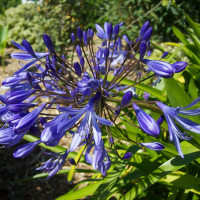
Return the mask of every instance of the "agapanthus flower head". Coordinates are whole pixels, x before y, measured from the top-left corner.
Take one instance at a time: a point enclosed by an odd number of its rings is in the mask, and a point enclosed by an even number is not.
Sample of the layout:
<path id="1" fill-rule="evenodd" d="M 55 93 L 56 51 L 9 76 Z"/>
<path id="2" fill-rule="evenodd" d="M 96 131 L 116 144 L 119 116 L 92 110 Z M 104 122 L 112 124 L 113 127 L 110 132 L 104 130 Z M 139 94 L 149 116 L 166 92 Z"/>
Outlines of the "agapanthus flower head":
<path id="1" fill-rule="evenodd" d="M 3 80 L 2 84 L 2 88 L 7 90 L 4 95 L 0 95 L 0 117 L 4 123 L 4 127 L 0 129 L 0 144 L 5 148 L 15 145 L 23 138 L 25 134 L 29 134 L 39 137 L 37 141 L 22 145 L 16 149 L 13 155 L 17 158 L 22 158 L 30 154 L 36 146 L 42 143 L 47 146 L 53 147 L 59 144 L 60 140 L 67 134 L 70 134 L 71 142 L 67 150 L 59 153 L 44 153 L 52 157 L 36 170 L 42 170 L 49 173 L 48 179 L 58 172 L 64 164 L 67 157 L 70 152 L 74 152 L 79 147 L 84 145 L 86 162 L 90 164 L 104 176 L 111 165 L 109 153 L 105 147 L 102 134 L 105 127 L 109 142 L 111 143 L 110 148 L 115 150 L 118 157 L 123 160 L 128 159 L 132 156 L 132 152 L 127 152 L 122 158 L 118 152 L 115 139 L 112 134 L 112 130 L 111 126 L 115 126 L 119 132 L 121 129 L 117 118 L 141 129 L 150 136 L 157 137 L 161 131 L 159 127 L 165 118 L 162 116 L 156 121 L 139 107 L 143 98 L 136 94 L 136 90 L 135 85 L 141 83 L 145 80 L 150 79 L 154 76 L 158 79 L 151 84 L 154 85 L 162 78 L 168 78 L 185 69 L 187 63 L 179 61 L 173 64 L 157 60 L 150 60 L 144 59 L 147 51 L 147 57 L 151 56 L 148 50 L 152 33 L 152 29 L 147 20 L 144 24 L 137 39 L 132 38 L 131 40 L 125 35 L 122 36 L 128 45 L 123 45 L 119 36 L 119 31 L 123 24 L 123 22 L 114 25 L 104 22 L 104 30 L 100 25 L 95 24 L 98 37 L 103 40 L 101 46 L 94 48 L 93 43 L 94 34 L 93 30 L 82 31 L 80 27 L 77 28 L 77 41 L 74 33 L 71 34 L 71 39 L 77 55 L 73 61 L 67 59 L 64 54 L 57 54 L 51 39 L 47 34 L 43 35 L 44 44 L 50 52 L 35 52 L 28 41 L 24 40 L 22 45 L 13 41 L 11 42 L 24 53 L 12 53 L 11 57 L 24 61 L 26 63 L 20 63 L 21 68 L 11 76 Z M 174 109 L 170 108 L 159 102 L 157 104 L 165 114 L 169 126 L 170 137 L 174 142 L 181 156 L 182 156 L 177 138 L 181 136 L 184 139 L 189 139 L 185 134 L 181 134 L 173 120 L 174 120 L 187 130 L 191 130 L 198 133 L 200 126 L 183 118 L 177 114 L 195 115 L 194 113 L 199 114 L 199 110 L 191 111 L 186 111 L 180 108 Z M 123 135 L 134 144 L 157 151 L 164 149 L 163 145 L 159 143 L 139 143 L 130 139 L 127 135 Z M 124 115 L 134 110 L 139 126 L 126 121 Z M 146 104 L 151 107 L 146 94 L 141 105 Z M 78 162 L 71 158 L 67 160 L 73 165 L 77 165 L 79 161 Z M 126 85 L 127 79 L 135 81 L 134 85 Z M 147 65 L 148 69 L 144 72 L 143 63 Z M 93 51 L 97 48 L 97 52 Z"/>

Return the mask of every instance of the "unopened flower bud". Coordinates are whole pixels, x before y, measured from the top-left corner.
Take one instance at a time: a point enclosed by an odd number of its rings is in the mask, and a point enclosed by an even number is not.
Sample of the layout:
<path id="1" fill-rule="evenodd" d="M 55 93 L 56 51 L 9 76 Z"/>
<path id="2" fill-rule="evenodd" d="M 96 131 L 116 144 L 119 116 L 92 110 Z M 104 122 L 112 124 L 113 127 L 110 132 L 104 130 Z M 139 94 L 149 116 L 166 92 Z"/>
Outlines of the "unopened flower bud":
<path id="1" fill-rule="evenodd" d="M 119 33 L 119 24 L 116 24 L 114 28 L 114 35 L 116 39 Z"/>
<path id="2" fill-rule="evenodd" d="M 83 33 L 80 27 L 78 27 L 77 30 L 77 35 L 80 42 L 82 42 L 83 38 Z"/>
<path id="3" fill-rule="evenodd" d="M 163 115 L 161 115 L 157 121 L 157 123 L 159 126 L 163 123 L 165 116 Z"/>
<path id="4" fill-rule="evenodd" d="M 37 58 L 34 51 L 33 50 L 29 42 L 24 39 L 23 38 L 22 42 L 25 48 L 29 54 L 30 54 L 35 58 Z"/>
<path id="5" fill-rule="evenodd" d="M 168 54 L 168 52 L 164 52 L 161 58 L 161 59 L 166 57 Z"/>
<path id="6" fill-rule="evenodd" d="M 83 57 L 82 56 L 80 59 L 80 64 L 82 67 L 83 69 L 85 62 Z"/>
<path id="7" fill-rule="evenodd" d="M 94 35 L 94 33 L 92 29 L 90 31 L 90 38 L 93 39 Z"/>
<path id="8" fill-rule="evenodd" d="M 143 59 L 146 52 L 147 48 L 146 42 L 142 42 L 140 46 L 140 60 L 142 60 Z"/>
<path id="9" fill-rule="evenodd" d="M 161 143 L 155 142 L 151 142 L 147 143 L 140 143 L 140 145 L 148 148 L 155 151 L 160 151 L 164 149 L 165 148 Z"/>
<path id="10" fill-rule="evenodd" d="M 110 143 L 113 144 L 114 142 L 113 137 L 110 137 Z"/>
<path id="11" fill-rule="evenodd" d="M 95 96 L 94 99 L 94 103 L 98 103 L 97 104 L 101 101 L 101 98 L 102 96 L 100 91 L 98 91 Z"/>
<path id="12" fill-rule="evenodd" d="M 105 48 L 104 53 L 104 57 L 106 61 L 109 57 L 109 49 L 107 48 Z"/>
<path id="13" fill-rule="evenodd" d="M 152 27 L 149 27 L 143 37 L 142 41 L 148 42 L 150 40 L 152 33 Z"/>
<path id="14" fill-rule="evenodd" d="M 125 93 L 122 99 L 121 103 L 121 107 L 125 106 L 125 105 L 129 104 L 133 96 L 132 91 L 129 91 Z"/>
<path id="15" fill-rule="evenodd" d="M 75 34 L 73 33 L 71 33 L 71 39 L 73 43 L 74 45 L 75 43 Z"/>
<path id="16" fill-rule="evenodd" d="M 133 108 L 135 111 L 137 118 L 139 124 L 142 130 L 146 133 L 154 137 L 157 137 L 160 133 L 160 129 L 156 121 L 150 116 L 142 110 L 139 106 L 134 103 L 133 104 Z"/>
<path id="17" fill-rule="evenodd" d="M 72 158 L 70 158 L 69 161 L 71 164 L 76 166 L 77 165 L 74 159 Z"/>
<path id="18" fill-rule="evenodd" d="M 108 39 L 111 40 L 113 32 L 113 28 L 111 23 L 109 23 L 108 26 L 107 31 L 108 35 Z"/>
<path id="19" fill-rule="evenodd" d="M 175 73 L 178 73 L 182 71 L 187 67 L 188 63 L 187 62 L 179 61 L 177 62 L 172 64 L 172 65 L 175 69 Z"/>
<path id="20" fill-rule="evenodd" d="M 81 49 L 79 45 L 76 45 L 76 51 L 80 59 L 81 56 L 82 58 L 82 53 Z"/>
<path id="21" fill-rule="evenodd" d="M 47 34 L 43 34 L 43 39 L 46 46 L 48 48 L 49 52 L 55 55 L 56 54 L 54 48 L 53 43 L 51 39 Z"/>
<path id="22" fill-rule="evenodd" d="M 82 71 L 79 63 L 78 62 L 74 62 L 74 68 L 76 72 L 76 73 L 80 78 L 81 76 Z"/>
<path id="23" fill-rule="evenodd" d="M 87 46 L 88 41 L 88 37 L 86 31 L 83 31 L 83 38 L 85 46 Z"/>
<path id="24" fill-rule="evenodd" d="M 140 32 L 139 39 L 143 39 L 142 38 L 146 32 L 149 26 L 149 21 L 146 21 L 143 25 Z"/>
<path id="25" fill-rule="evenodd" d="M 157 60 L 153 60 L 143 59 L 142 62 L 148 66 L 151 71 L 152 69 L 152 71 L 160 76 L 165 78 L 169 78 L 173 76 L 175 72 L 175 67 L 174 67 L 170 64 L 166 62 Z"/>
<path id="26" fill-rule="evenodd" d="M 123 159 L 129 159 L 132 155 L 132 153 L 131 152 L 127 152 L 123 157 Z"/>

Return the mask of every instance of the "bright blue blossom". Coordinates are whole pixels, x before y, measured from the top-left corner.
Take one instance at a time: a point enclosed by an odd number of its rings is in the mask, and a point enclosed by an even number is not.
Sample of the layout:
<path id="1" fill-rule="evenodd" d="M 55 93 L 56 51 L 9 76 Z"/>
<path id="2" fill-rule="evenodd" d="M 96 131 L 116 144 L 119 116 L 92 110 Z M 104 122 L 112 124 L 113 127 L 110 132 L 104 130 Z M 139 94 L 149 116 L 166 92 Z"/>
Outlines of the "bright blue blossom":
<path id="1" fill-rule="evenodd" d="M 71 143 L 66 151 L 58 153 L 44 153 L 52 157 L 37 169 L 49 173 L 48 179 L 57 173 L 62 167 L 67 159 L 72 166 L 77 164 L 73 158 L 66 159 L 70 152 L 74 152 L 79 146 L 86 145 L 84 150 L 86 162 L 90 164 L 104 176 L 111 165 L 111 159 L 102 139 L 102 134 L 107 134 L 112 147 L 116 151 L 116 155 L 122 160 L 131 158 L 133 152 L 127 152 L 122 158 L 120 155 L 115 144 L 115 139 L 112 135 L 112 130 L 111 126 L 115 126 L 117 130 L 121 130 L 117 121 L 118 116 L 123 121 L 123 116 L 133 110 L 135 111 L 139 126 L 131 124 L 141 129 L 150 136 L 157 137 L 160 132 L 160 126 L 165 118 L 162 116 L 156 121 L 149 115 L 140 108 L 138 102 L 143 100 L 140 95 L 136 95 L 136 85 L 151 77 L 153 71 L 158 79 L 171 77 L 176 73 L 183 71 L 186 67 L 187 63 L 179 61 L 173 64 L 161 61 L 144 59 L 147 51 L 148 58 L 150 54 L 148 50 L 152 33 L 152 27 L 149 27 L 149 20 L 142 27 L 138 38 L 131 41 L 125 34 L 122 38 L 126 41 L 127 45 L 123 46 L 119 36 L 119 31 L 124 22 L 119 23 L 114 26 L 110 23 L 105 22 L 104 29 L 99 25 L 95 24 L 98 37 L 103 40 L 96 53 L 93 47 L 94 32 L 91 29 L 83 30 L 79 27 L 77 29 L 77 34 L 71 33 L 71 39 L 78 59 L 74 61 L 68 61 L 65 55 L 59 56 L 54 47 L 53 40 L 46 34 L 43 35 L 44 44 L 49 52 L 35 52 L 29 42 L 24 39 L 22 45 L 13 41 L 13 44 L 24 53 L 14 53 L 10 56 L 25 62 L 20 64 L 21 68 L 12 75 L 2 81 L 2 89 L 7 89 L 4 95 L 0 95 L 0 115 L 1 119 L 5 124 L 0 130 L 0 143 L 3 148 L 7 148 L 16 144 L 27 134 L 38 137 L 37 141 L 18 146 L 12 155 L 16 158 L 23 158 L 28 155 L 41 143 L 52 147 L 58 145 L 60 141 L 66 134 L 70 134 Z M 181 133 L 173 120 L 180 124 L 184 129 L 192 131 L 196 133 L 200 132 L 199 125 L 178 115 L 194 115 L 199 114 L 199 109 L 190 111 L 179 108 L 171 108 L 157 101 L 157 104 L 165 114 L 169 128 L 170 139 L 174 141 L 176 147 L 180 155 L 183 157 L 178 138 L 189 139 L 185 133 Z M 129 138 L 125 135 L 123 136 L 135 144 L 144 147 L 157 151 L 163 150 L 164 146 L 158 142 L 150 143 L 139 143 Z M 140 105 L 153 103 L 148 101 L 148 95 L 144 95 L 145 100 Z M 130 79 L 136 82 L 133 85 L 125 83 Z M 148 66 L 147 70 L 143 73 L 143 64 Z M 56 111 L 53 115 L 50 111 Z M 111 103 L 113 101 L 117 104 Z"/>
<path id="2" fill-rule="evenodd" d="M 185 115 L 192 116 L 199 115 L 200 113 L 200 109 L 188 110 L 184 110 L 191 107 L 195 105 L 200 99 L 200 98 L 198 98 L 186 107 L 182 108 L 178 107 L 176 108 L 170 107 L 160 102 L 158 102 L 156 103 L 163 112 L 165 116 L 168 125 L 169 137 L 170 141 L 173 141 L 177 151 L 182 158 L 184 158 L 181 148 L 179 139 L 189 140 L 193 138 L 187 135 L 189 134 L 186 132 L 181 132 L 177 125 L 176 125 L 175 121 L 182 127 L 186 130 L 196 133 L 200 133 L 200 125 L 197 123 L 181 116 L 179 115 Z"/>

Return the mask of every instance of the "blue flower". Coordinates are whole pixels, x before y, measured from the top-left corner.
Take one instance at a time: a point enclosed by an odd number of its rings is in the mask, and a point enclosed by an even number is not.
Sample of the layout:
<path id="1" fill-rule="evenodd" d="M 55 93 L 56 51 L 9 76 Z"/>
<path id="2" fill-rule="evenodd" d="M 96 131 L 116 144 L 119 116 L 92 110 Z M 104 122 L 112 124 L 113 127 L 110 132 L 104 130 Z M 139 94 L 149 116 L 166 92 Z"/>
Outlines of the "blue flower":
<path id="1" fill-rule="evenodd" d="M 103 141 L 100 141 L 102 142 L 98 145 L 97 145 L 90 143 L 87 148 L 86 152 L 85 157 L 87 163 L 92 165 L 94 169 L 99 170 L 102 175 L 105 176 L 106 176 L 106 171 L 110 168 L 111 164 L 111 161 L 108 154 L 105 149 Z M 94 147 L 95 146 L 93 153 L 93 158 L 90 154 L 91 149 Z"/>
<path id="2" fill-rule="evenodd" d="M 22 67 L 22 68 L 15 72 L 15 74 L 19 74 L 19 73 L 24 71 L 28 69 L 38 61 L 37 59 L 40 59 L 45 57 L 51 54 L 48 52 L 43 52 L 41 53 L 35 52 L 34 51 L 31 55 L 30 52 L 28 52 L 26 48 L 22 45 L 13 41 L 12 42 L 16 47 L 25 52 L 27 53 L 12 53 L 11 56 L 13 58 L 22 60 L 26 61 L 33 60 L 29 62 Z M 35 54 L 33 55 L 32 55 L 33 53 Z"/>
<path id="3" fill-rule="evenodd" d="M 189 140 L 193 137 L 189 137 L 187 133 L 182 133 L 177 126 L 175 122 L 175 121 L 182 127 L 187 130 L 191 131 L 195 133 L 200 133 L 200 125 L 197 123 L 185 118 L 178 115 L 178 114 L 182 115 L 186 115 L 190 116 L 199 115 L 200 113 L 200 109 L 188 110 L 184 110 L 191 107 L 197 103 L 200 99 L 200 98 L 198 98 L 186 107 L 182 108 L 178 107 L 176 108 L 170 107 L 160 102 L 158 102 L 156 103 L 163 112 L 165 116 L 168 125 L 169 137 L 170 141 L 173 141 L 177 151 L 182 158 L 184 158 L 184 156 L 182 152 L 180 144 L 179 139 Z"/>
<path id="4" fill-rule="evenodd" d="M 95 24 L 95 27 L 98 32 L 97 31 L 97 36 L 101 39 L 103 39 L 108 40 L 109 38 L 110 33 L 109 28 L 109 23 L 105 22 L 104 25 L 104 31 L 103 29 L 99 24 Z M 123 25 L 123 22 L 119 23 L 119 27 L 120 29 Z M 111 39 L 112 41 L 115 37 L 115 35 L 112 35 Z M 113 31 L 112 32 L 113 34 Z"/>
<path id="5" fill-rule="evenodd" d="M 69 153 L 69 150 L 68 150 L 63 153 L 64 154 L 58 153 L 43 153 L 49 155 L 53 155 L 55 156 L 51 158 L 47 161 L 40 167 L 35 170 L 43 170 L 43 173 L 49 172 L 49 174 L 47 178 L 45 179 L 47 180 L 49 179 L 54 175 L 61 169 L 64 164 L 67 157 Z"/>
<path id="6" fill-rule="evenodd" d="M 80 118 L 85 114 L 85 115 L 74 136 L 72 142 L 70 146 L 70 151 L 74 151 L 76 148 L 85 137 L 85 134 L 90 128 L 92 126 L 93 133 L 95 144 L 95 145 L 99 145 L 101 141 L 101 135 L 102 137 L 101 131 L 97 122 L 97 120 L 102 124 L 109 126 L 111 126 L 114 124 L 113 123 L 105 119 L 100 117 L 97 115 L 96 114 L 94 110 L 94 97 L 92 97 L 87 105 L 83 108 L 79 110 L 63 107 L 59 107 L 58 110 L 70 114 L 77 114 L 68 120 L 63 122 L 58 128 L 57 132 L 65 132 L 69 129 L 74 125 L 75 125 Z"/>

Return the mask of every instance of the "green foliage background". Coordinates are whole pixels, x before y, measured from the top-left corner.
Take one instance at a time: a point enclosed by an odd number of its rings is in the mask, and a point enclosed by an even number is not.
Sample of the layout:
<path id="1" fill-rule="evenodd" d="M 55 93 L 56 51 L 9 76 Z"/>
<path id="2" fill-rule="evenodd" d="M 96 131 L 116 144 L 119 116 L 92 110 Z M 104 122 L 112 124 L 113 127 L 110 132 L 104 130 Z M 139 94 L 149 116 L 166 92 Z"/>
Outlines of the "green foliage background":
<path id="1" fill-rule="evenodd" d="M 52 38 L 55 44 L 57 52 L 61 52 L 66 53 L 66 47 L 71 45 L 70 36 L 71 32 L 76 32 L 77 25 L 84 29 L 91 28 L 95 29 L 93 24 L 98 23 L 101 25 L 106 21 L 110 22 L 114 24 L 121 22 L 125 22 L 121 32 L 128 35 L 132 40 L 137 38 L 139 34 L 139 29 L 146 20 L 150 21 L 151 26 L 153 26 L 153 35 L 152 39 L 158 41 L 178 41 L 171 28 L 172 24 L 176 26 L 182 31 L 185 32 L 185 17 L 183 13 L 184 11 L 190 15 L 197 23 L 200 18 L 200 13 L 197 11 L 200 6 L 200 0 L 196 0 L 186 1 L 188 0 L 178 1 L 173 0 L 171 1 L 165 0 L 161 1 L 157 0 L 89 0 L 46 0 L 41 4 L 34 4 L 20 5 L 10 8 L 5 11 L 5 15 L 0 16 L 0 25 L 9 25 L 8 45 L 11 45 L 11 39 L 21 43 L 23 38 L 26 38 L 33 46 L 36 51 L 45 51 L 42 39 L 42 34 L 45 33 L 49 34 Z M 7 8 L 9 3 L 4 3 L 4 7 Z"/>

